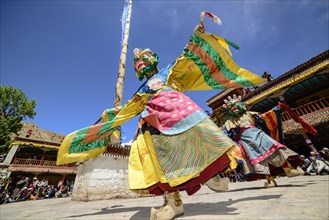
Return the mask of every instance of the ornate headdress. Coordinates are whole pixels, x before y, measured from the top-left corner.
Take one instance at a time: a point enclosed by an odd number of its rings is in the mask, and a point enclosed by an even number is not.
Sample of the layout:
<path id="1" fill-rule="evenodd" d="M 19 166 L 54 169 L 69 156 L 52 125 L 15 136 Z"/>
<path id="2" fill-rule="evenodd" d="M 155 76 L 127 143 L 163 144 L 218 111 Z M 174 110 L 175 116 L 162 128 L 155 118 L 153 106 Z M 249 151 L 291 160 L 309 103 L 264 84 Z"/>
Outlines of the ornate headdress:
<path id="1" fill-rule="evenodd" d="M 140 81 L 141 80 L 148 74 L 152 72 L 157 69 L 157 66 L 159 58 L 157 54 L 152 52 L 149 48 L 145 49 L 135 48 L 134 51 L 134 68 L 136 72 L 136 75 Z"/>
<path id="2" fill-rule="evenodd" d="M 247 110 L 244 102 L 241 102 L 242 98 L 241 96 L 237 96 L 236 94 L 233 94 L 233 97 L 229 96 L 224 101 L 223 107 L 227 109 L 229 114 L 232 116 L 237 116 L 242 114 Z"/>

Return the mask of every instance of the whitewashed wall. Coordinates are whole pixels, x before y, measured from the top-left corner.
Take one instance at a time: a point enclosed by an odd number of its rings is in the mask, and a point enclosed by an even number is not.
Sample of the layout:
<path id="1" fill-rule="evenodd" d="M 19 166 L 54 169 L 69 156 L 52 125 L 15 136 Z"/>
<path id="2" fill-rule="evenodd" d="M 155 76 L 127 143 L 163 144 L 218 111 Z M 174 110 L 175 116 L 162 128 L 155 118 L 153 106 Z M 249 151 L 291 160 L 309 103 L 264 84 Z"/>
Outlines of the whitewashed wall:
<path id="1" fill-rule="evenodd" d="M 117 198 L 133 198 L 138 197 L 141 195 L 131 192 L 128 188 L 128 158 L 117 158 L 109 156 L 100 156 L 96 158 L 85 162 L 79 165 L 78 168 L 74 187 L 73 192 L 71 198 L 75 201 L 84 201 L 103 200 Z"/>

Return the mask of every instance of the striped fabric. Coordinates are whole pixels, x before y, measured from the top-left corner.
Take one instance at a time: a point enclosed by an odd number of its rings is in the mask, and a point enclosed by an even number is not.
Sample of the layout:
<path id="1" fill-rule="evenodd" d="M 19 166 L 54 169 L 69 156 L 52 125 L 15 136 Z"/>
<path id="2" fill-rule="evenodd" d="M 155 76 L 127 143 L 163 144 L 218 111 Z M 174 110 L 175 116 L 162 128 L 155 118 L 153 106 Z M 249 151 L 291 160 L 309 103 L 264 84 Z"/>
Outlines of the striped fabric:
<path id="1" fill-rule="evenodd" d="M 248 71 L 237 66 L 233 61 L 218 44 L 214 44 L 213 40 L 211 39 L 211 35 L 197 31 L 192 35 L 192 36 L 188 45 L 184 50 L 184 55 L 188 58 L 192 59 L 196 63 L 200 69 L 203 69 L 203 76 L 205 79 L 206 83 L 215 89 L 227 88 L 231 88 L 248 87 L 254 86 L 259 83 L 255 81 L 260 77 L 256 76 L 254 81 L 253 78 L 254 74 Z"/>
<path id="2" fill-rule="evenodd" d="M 80 161 L 87 160 L 96 157 L 100 154 L 105 151 L 108 145 L 111 135 L 118 137 L 118 127 L 113 126 L 116 120 L 115 109 L 110 109 L 103 112 L 102 119 L 103 123 L 80 129 L 80 130 L 73 132 L 65 137 L 59 149 L 56 163 L 58 165 Z"/>
<path id="3" fill-rule="evenodd" d="M 181 177 L 199 173 L 202 171 L 234 145 L 233 141 L 225 136 L 222 130 L 217 127 L 210 119 L 205 119 L 196 126 L 189 130 L 178 135 L 152 135 L 153 145 L 160 164 L 169 182 L 174 179 Z"/>
<path id="4" fill-rule="evenodd" d="M 251 87 L 265 82 L 265 79 L 237 65 L 229 54 L 230 52 L 222 46 L 223 42 L 221 37 L 205 32 L 203 30 L 201 26 L 198 25 L 191 37 L 189 42 L 183 51 L 183 55 L 177 59 L 176 63 L 172 68 L 171 76 L 181 84 L 185 90 L 202 90 L 223 89 L 232 88 Z"/>
<path id="5" fill-rule="evenodd" d="M 262 114 L 262 117 L 265 122 L 268 129 L 270 133 L 269 135 L 278 142 L 283 143 L 283 138 L 282 123 L 280 113 L 278 110 L 276 110 L 273 109 L 269 111 Z"/>

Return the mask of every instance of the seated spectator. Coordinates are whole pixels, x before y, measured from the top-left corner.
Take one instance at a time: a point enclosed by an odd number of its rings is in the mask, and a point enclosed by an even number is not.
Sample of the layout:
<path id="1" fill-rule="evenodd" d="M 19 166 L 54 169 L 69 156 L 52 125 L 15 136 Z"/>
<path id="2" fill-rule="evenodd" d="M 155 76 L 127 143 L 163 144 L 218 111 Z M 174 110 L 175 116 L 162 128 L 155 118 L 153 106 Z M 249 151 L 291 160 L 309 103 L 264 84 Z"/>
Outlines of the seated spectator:
<path id="1" fill-rule="evenodd" d="M 36 188 L 39 182 L 37 177 L 34 177 L 32 181 L 32 183 L 34 187 L 35 188 Z"/>
<path id="2" fill-rule="evenodd" d="M 328 148 L 323 148 L 323 149 L 319 151 L 321 156 L 323 157 L 325 161 L 329 162 L 329 152 Z"/>
<path id="3" fill-rule="evenodd" d="M 12 199 L 15 200 L 19 200 L 21 196 L 21 194 L 25 191 L 23 190 L 27 190 L 27 187 L 22 187 L 24 188 L 19 189 L 21 188 L 16 188 L 15 190 L 14 189 L 14 194 L 12 195 Z M 17 189 L 16 193 L 15 191 Z"/>
<path id="4" fill-rule="evenodd" d="M 27 200 L 35 200 L 35 193 L 33 189 L 34 188 L 28 188 L 28 196 Z"/>
<path id="5" fill-rule="evenodd" d="M 40 200 L 44 199 L 44 195 L 42 193 L 38 193 L 38 191 L 35 196 L 36 196 L 36 200 Z"/>
<path id="6" fill-rule="evenodd" d="M 42 181 L 38 181 L 37 186 L 37 192 L 40 193 L 43 191 L 44 185 L 44 181 L 45 179 L 40 180 Z"/>
<path id="7" fill-rule="evenodd" d="M 54 198 L 56 193 L 55 187 L 53 185 L 49 185 L 47 190 L 47 194 L 46 194 L 45 198 Z"/>
<path id="8" fill-rule="evenodd" d="M 314 151 L 310 151 L 310 157 L 313 156 L 315 156 L 316 155 Z"/>
<path id="9" fill-rule="evenodd" d="M 322 161 L 323 160 L 319 160 L 314 156 L 312 156 L 310 157 L 311 163 L 307 169 L 305 173 L 305 174 L 310 175 L 320 175 L 324 173 L 329 174 L 329 166 Z"/>
<path id="10" fill-rule="evenodd" d="M 320 156 L 319 152 L 317 152 L 311 151 L 310 154 L 310 156 L 312 156 L 316 157 L 316 159 L 320 160 L 324 159 Z"/>
<path id="11" fill-rule="evenodd" d="M 34 185 L 35 184 L 31 183 L 28 185 L 28 189 L 34 189 Z"/>
<path id="12" fill-rule="evenodd" d="M 19 196 L 16 200 L 20 201 L 24 201 L 28 199 L 29 199 L 31 193 L 31 189 L 30 191 L 27 187 L 23 187 L 23 188 L 19 194 Z"/>
<path id="13" fill-rule="evenodd" d="M 29 187 L 30 183 L 30 178 L 29 177 L 25 177 L 23 184 L 23 187 Z"/>
<path id="14" fill-rule="evenodd" d="M 305 157 L 304 155 L 300 155 L 300 159 L 302 160 L 302 164 L 301 167 L 305 172 L 306 170 L 309 166 L 311 164 L 311 160 L 310 162 L 309 158 Z"/>
<path id="15" fill-rule="evenodd" d="M 57 185 L 57 189 L 60 190 L 63 185 L 64 187 L 64 182 L 65 182 L 64 178 L 60 180 L 59 181 Z"/>
<path id="16" fill-rule="evenodd" d="M 44 187 L 48 187 L 48 179 L 43 179 L 44 185 Z"/>
<path id="17" fill-rule="evenodd" d="M 48 193 L 48 188 L 44 187 L 41 192 L 39 196 L 43 198 L 48 198 L 46 197 Z"/>
<path id="18" fill-rule="evenodd" d="M 34 191 L 32 191 L 30 195 L 29 200 L 37 200 L 38 198 L 38 194 L 35 189 Z"/>
<path id="19" fill-rule="evenodd" d="M 64 186 L 62 190 L 61 191 L 61 196 L 64 197 L 68 197 L 69 196 L 68 191 L 68 186 Z"/>
<path id="20" fill-rule="evenodd" d="M 11 199 L 7 190 L 2 190 L 0 193 L 0 205 L 3 204 L 12 202 L 12 199 Z"/>
<path id="21" fill-rule="evenodd" d="M 11 198 L 15 200 L 16 199 L 18 194 L 19 194 L 21 188 L 21 184 L 23 180 L 19 180 L 16 184 L 16 185 L 11 196 Z"/>
<path id="22" fill-rule="evenodd" d="M 57 191 L 55 194 L 55 198 L 63 197 L 67 197 L 68 195 L 68 187 L 66 186 L 61 185 L 63 186 L 58 190 Z"/>
<path id="23" fill-rule="evenodd" d="M 56 190 L 55 195 L 54 197 L 57 198 L 61 197 L 61 190 Z"/>

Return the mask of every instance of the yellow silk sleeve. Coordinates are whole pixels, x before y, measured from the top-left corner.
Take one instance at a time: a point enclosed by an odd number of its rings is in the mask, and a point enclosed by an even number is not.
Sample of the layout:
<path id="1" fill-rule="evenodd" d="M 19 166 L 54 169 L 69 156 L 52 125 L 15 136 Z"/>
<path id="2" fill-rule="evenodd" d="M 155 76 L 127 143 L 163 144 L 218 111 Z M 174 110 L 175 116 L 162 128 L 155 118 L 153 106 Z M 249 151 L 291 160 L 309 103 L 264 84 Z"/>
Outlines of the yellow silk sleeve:
<path id="1" fill-rule="evenodd" d="M 142 95 L 136 94 L 133 99 L 129 100 L 125 105 L 119 112 L 116 116 L 115 120 L 112 126 L 112 128 L 119 126 L 120 126 L 130 119 L 141 113 L 144 109 L 144 108 L 147 103 L 147 97 L 146 95 Z"/>
<path id="2" fill-rule="evenodd" d="M 116 136 L 118 139 L 118 133 L 115 129 L 133 117 L 139 114 L 143 110 L 147 100 L 147 96 L 136 94 L 133 99 L 129 100 L 123 108 L 113 117 L 109 120 L 102 123 L 81 129 L 70 134 L 66 136 L 62 142 L 58 152 L 57 161 L 57 165 L 87 160 L 96 157 L 107 149 L 107 138 L 112 135 Z"/>

